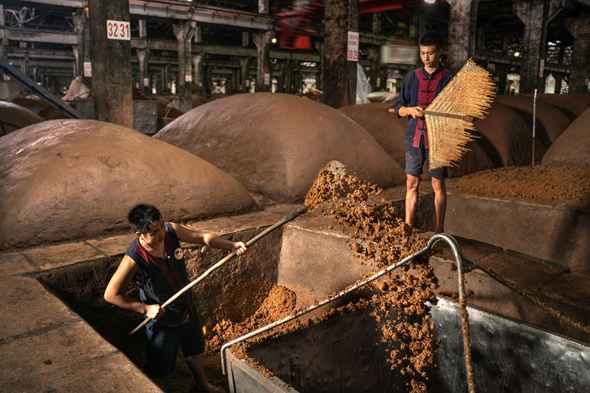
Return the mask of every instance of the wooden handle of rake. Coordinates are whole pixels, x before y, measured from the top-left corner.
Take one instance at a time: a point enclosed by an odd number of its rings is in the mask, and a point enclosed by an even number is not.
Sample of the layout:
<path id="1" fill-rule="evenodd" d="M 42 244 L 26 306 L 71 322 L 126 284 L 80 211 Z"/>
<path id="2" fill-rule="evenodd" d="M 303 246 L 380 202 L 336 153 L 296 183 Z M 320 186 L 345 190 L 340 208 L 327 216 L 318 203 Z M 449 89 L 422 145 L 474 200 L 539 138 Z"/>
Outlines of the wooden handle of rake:
<path id="1" fill-rule="evenodd" d="M 205 278 L 212 272 L 237 255 L 237 250 L 231 253 L 210 268 L 195 280 L 187 285 L 168 300 L 160 307 L 164 308 Z M 278 222 L 248 241 L 246 244 L 248 247 L 277 228 L 290 221 L 302 214 L 308 211 L 306 208 L 301 208 L 296 211 L 286 216 Z M 132 331 L 128 335 L 132 335 L 149 322 L 152 318 L 146 317 L 146 319 Z"/>
<path id="2" fill-rule="evenodd" d="M 467 122 L 473 122 L 474 118 L 471 116 L 465 116 L 454 114 L 444 113 L 425 110 L 421 110 L 418 112 L 424 115 L 430 115 L 444 117 L 458 119 L 463 120 Z M 395 113 L 395 109 L 390 109 L 387 111 L 394 113 Z"/>

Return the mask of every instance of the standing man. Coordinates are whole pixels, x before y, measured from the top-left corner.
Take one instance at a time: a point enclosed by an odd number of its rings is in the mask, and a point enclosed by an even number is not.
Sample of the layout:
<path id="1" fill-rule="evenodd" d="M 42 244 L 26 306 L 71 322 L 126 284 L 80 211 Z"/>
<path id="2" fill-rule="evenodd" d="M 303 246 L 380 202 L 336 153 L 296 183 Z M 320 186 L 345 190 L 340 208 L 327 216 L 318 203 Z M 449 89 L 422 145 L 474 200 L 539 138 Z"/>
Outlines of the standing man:
<path id="1" fill-rule="evenodd" d="M 404 141 L 406 145 L 406 155 L 405 172 L 407 176 L 406 211 L 405 223 L 413 228 L 416 208 L 418 200 L 420 179 L 424 162 L 429 162 L 429 153 L 428 133 L 423 115 L 419 111 L 427 108 L 454 76 L 454 74 L 440 65 L 439 59 L 442 54 L 443 41 L 441 36 L 433 31 L 428 31 L 421 36 L 419 40 L 420 56 L 425 66 L 408 73 L 405 77 L 395 107 L 396 114 L 399 118 L 410 116 Z M 449 175 L 446 167 L 431 170 L 428 165 L 428 174 L 432 180 L 432 185 L 435 192 L 435 205 L 437 221 L 435 233 L 442 233 L 444 229 L 444 223 L 447 201 L 445 179 Z"/>
<path id="2" fill-rule="evenodd" d="M 201 324 L 197 315 L 196 309 L 189 291 L 184 294 L 164 309 L 161 305 L 189 283 L 188 277 L 180 241 L 197 244 L 205 244 L 211 247 L 232 251 L 237 250 L 238 256 L 247 251 L 243 242 L 232 242 L 214 235 L 195 232 L 178 224 L 165 222 L 157 208 L 151 205 L 141 204 L 134 207 L 128 215 L 129 224 L 137 236 L 127 250 L 120 265 L 108 284 L 104 296 L 106 301 L 128 310 L 139 312 L 152 319 L 146 326 L 148 345 L 147 361 L 144 370 L 148 377 L 155 378 L 167 375 L 174 369 L 179 343 L 182 347 L 184 356 L 196 382 L 196 392 L 224 392 L 224 388 L 211 385 L 206 378 L 202 356 L 205 349 L 205 342 Z M 140 289 L 140 301 L 133 299 L 124 293 L 132 279 Z"/>

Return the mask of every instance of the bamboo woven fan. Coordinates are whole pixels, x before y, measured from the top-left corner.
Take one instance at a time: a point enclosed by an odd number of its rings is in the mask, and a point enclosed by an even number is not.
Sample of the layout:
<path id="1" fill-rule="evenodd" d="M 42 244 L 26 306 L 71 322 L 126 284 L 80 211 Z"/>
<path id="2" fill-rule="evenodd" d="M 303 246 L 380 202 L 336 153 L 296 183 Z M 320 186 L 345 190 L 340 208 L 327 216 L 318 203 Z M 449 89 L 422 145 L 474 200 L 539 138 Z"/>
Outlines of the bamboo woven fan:
<path id="1" fill-rule="evenodd" d="M 457 74 L 424 111 L 425 119 L 428 132 L 430 169 L 448 166 L 457 166 L 456 162 L 460 160 L 464 153 L 470 150 L 464 147 L 468 142 L 473 141 L 475 137 L 468 130 L 476 130 L 473 124 L 473 118 L 483 119 L 495 96 L 496 86 L 487 71 L 469 59 Z"/>

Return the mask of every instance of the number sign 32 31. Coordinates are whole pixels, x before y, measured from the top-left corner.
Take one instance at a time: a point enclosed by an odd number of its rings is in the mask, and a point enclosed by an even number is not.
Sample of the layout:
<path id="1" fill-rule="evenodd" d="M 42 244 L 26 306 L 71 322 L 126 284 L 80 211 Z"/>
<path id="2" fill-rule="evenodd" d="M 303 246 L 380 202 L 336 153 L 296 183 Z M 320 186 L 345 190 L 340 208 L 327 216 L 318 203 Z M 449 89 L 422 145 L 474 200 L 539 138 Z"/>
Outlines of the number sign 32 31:
<path id="1" fill-rule="evenodd" d="M 108 39 L 125 40 L 130 40 L 130 23 L 128 22 L 107 20 L 107 35 Z"/>

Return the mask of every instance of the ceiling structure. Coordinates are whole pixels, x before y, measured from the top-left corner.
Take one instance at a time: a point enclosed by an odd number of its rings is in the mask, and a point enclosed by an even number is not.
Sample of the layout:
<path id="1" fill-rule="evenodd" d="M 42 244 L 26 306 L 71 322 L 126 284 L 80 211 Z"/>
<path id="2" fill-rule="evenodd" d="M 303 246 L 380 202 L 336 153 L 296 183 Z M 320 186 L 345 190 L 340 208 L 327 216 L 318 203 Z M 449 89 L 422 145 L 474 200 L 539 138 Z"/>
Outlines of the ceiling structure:
<path id="1" fill-rule="evenodd" d="M 139 37 L 139 19 L 146 19 L 147 39 L 175 41 L 172 25 L 176 17 L 198 11 L 204 15 L 202 21 L 197 22 L 200 28 L 200 41 L 206 45 L 238 47 L 243 46 L 243 32 L 254 32 L 263 25 L 278 31 L 280 18 L 272 15 L 262 15 L 257 13 L 258 2 L 245 0 L 152 0 L 148 1 L 130 0 L 131 37 Z M 446 40 L 448 31 L 449 5 L 443 0 L 438 0 L 433 4 L 428 4 L 421 0 L 360 0 L 359 30 L 367 36 L 375 35 L 379 37 L 373 44 L 386 43 L 386 38 L 415 41 L 418 28 L 437 30 Z M 496 59 L 503 58 L 514 64 L 518 63 L 515 53 L 522 53 L 522 40 L 524 25 L 513 11 L 513 0 L 480 0 L 478 6 L 476 53 Z M 86 0 L 3 0 L 4 12 L 4 27 L 0 26 L 0 37 L 8 36 L 7 32 L 13 35 L 19 31 L 74 33 L 73 14 L 86 7 Z M 568 65 L 571 60 L 573 38 L 566 28 L 567 18 L 576 16 L 584 3 L 567 0 L 564 9 L 548 24 L 547 41 L 548 63 Z M 53 40 L 58 42 L 36 42 L 26 48 L 48 51 L 60 54 L 56 59 L 62 62 L 67 58 L 72 58 L 72 42 Z M 304 0 L 287 1 L 281 0 L 271 0 L 271 12 L 275 14 L 308 2 Z M 8 39 L 9 55 L 16 56 L 24 50 L 18 40 Z M 218 17 L 225 12 L 244 17 L 234 17 L 232 23 L 221 23 Z M 313 24 L 316 31 L 312 36 L 320 41 L 323 34 L 322 22 Z M 233 61 L 232 55 L 207 55 L 217 61 Z M 368 42 L 366 38 L 361 44 L 361 60 Z M 250 36 L 248 46 L 255 48 Z M 51 56 L 46 52 L 46 65 Z M 308 53 L 318 55 L 313 49 Z M 278 44 L 271 49 L 278 50 Z"/>

